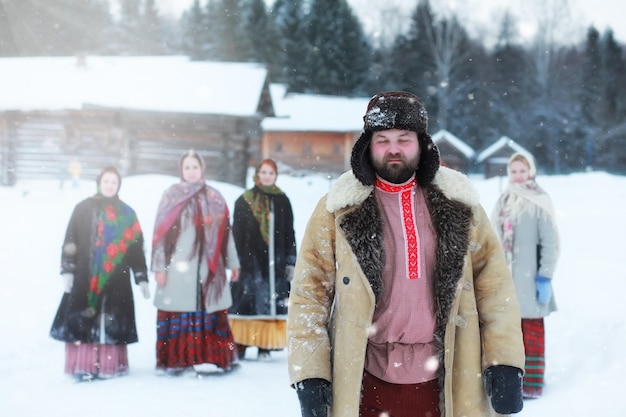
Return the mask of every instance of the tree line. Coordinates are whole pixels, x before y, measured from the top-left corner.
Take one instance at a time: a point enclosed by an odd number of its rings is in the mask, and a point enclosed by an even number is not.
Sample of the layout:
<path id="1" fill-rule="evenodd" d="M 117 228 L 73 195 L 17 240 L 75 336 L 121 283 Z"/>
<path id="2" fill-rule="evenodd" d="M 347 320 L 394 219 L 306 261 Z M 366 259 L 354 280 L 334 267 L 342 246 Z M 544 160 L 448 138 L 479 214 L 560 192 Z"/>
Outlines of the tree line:
<path id="1" fill-rule="evenodd" d="M 0 4 L 0 56 L 58 56 L 80 54 L 118 55 L 186 55 L 195 60 L 267 63 L 271 82 L 285 83 L 291 92 L 348 96 L 370 96 L 380 91 L 401 89 L 413 92 L 423 98 L 429 111 L 431 132 L 445 128 L 480 151 L 502 136 L 507 135 L 535 154 L 540 167 L 549 173 L 564 173 L 591 168 L 626 174 L 626 55 L 624 45 L 618 42 L 609 28 L 602 33 L 590 26 L 584 38 L 567 45 L 555 41 L 553 31 L 558 22 L 544 17 L 532 42 L 520 42 L 515 21 L 511 15 L 503 15 L 496 45 L 485 45 L 483 40 L 472 37 L 459 16 L 438 16 L 428 0 L 418 0 L 406 30 L 398 32 L 383 42 L 367 35 L 347 0 L 275 0 L 269 7 L 265 0 L 195 0 L 179 19 L 162 16 L 155 0 L 119 0 L 119 10 L 113 15 L 108 0 L 2 0 Z"/>

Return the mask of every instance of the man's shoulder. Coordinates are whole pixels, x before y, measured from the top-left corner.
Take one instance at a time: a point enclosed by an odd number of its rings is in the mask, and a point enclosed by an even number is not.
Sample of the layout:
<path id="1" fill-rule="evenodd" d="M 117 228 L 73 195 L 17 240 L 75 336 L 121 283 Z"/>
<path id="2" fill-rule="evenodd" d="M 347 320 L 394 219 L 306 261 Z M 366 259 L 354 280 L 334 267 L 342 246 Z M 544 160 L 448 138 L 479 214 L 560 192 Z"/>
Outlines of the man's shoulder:
<path id="1" fill-rule="evenodd" d="M 336 181 L 326 197 L 326 208 L 330 213 L 346 207 L 362 204 L 369 196 L 373 192 L 373 187 L 364 185 L 355 177 L 352 171 L 348 171 L 341 175 Z"/>
<path id="2" fill-rule="evenodd" d="M 478 192 L 473 184 L 466 175 L 458 171 L 442 166 L 438 169 L 432 184 L 438 187 L 448 199 L 459 201 L 470 206 L 475 206 L 480 204 L 480 197 Z"/>

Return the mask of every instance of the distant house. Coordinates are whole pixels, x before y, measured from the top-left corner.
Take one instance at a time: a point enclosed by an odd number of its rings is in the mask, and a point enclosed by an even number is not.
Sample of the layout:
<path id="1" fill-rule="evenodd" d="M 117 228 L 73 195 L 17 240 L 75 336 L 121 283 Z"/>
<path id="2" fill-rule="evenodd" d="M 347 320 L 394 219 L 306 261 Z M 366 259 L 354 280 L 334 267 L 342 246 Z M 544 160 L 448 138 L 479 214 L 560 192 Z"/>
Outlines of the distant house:
<path id="1" fill-rule="evenodd" d="M 262 158 L 272 158 L 297 170 L 313 171 L 335 175 L 350 169 L 350 158 L 352 147 L 363 129 L 363 116 L 370 98 L 353 98 L 295 93 L 287 93 L 284 84 L 271 84 L 272 100 L 276 116 L 266 118 L 263 123 Z"/>
<path id="2" fill-rule="evenodd" d="M 476 159 L 476 163 L 483 166 L 485 177 L 489 178 L 497 176 L 507 176 L 507 166 L 510 156 L 517 152 L 524 152 L 530 155 L 530 153 L 524 148 L 513 140 L 506 136 L 503 136 L 477 155 Z"/>
<path id="3" fill-rule="evenodd" d="M 250 63 L 217 63 L 191 60 L 178 56 L 142 57 L 88 57 L 82 60 L 72 57 L 0 58 L 0 182 L 9 185 L 20 179 L 69 176 L 68 166 L 79 161 L 83 176 L 92 177 L 105 165 L 117 166 L 124 175 L 154 173 L 178 175 L 178 159 L 186 149 L 195 148 L 206 158 L 208 178 L 244 186 L 250 158 L 259 154 L 262 135 L 261 122 L 264 117 L 274 115 L 265 65 Z"/>
<path id="4" fill-rule="evenodd" d="M 475 156 L 475 151 L 467 144 L 447 130 L 441 130 L 432 135 L 432 140 L 437 146 L 439 150 L 442 163 L 451 168 L 464 173 L 468 173 L 469 167 Z"/>

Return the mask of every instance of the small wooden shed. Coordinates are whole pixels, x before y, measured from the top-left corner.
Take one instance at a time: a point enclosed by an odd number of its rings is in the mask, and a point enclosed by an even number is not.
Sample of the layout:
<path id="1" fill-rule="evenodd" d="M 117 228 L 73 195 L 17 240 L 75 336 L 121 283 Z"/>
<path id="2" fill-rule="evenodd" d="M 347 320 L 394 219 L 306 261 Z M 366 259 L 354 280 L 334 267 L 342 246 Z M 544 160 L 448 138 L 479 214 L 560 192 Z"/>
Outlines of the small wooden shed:
<path id="1" fill-rule="evenodd" d="M 260 64 L 191 61 L 186 57 L 94 57 L 81 61 L 73 57 L 11 58 L 0 59 L 0 148 L 0 180 L 3 185 L 11 185 L 20 179 L 69 177 L 68 167 L 78 163 L 84 177 L 93 177 L 106 165 L 116 166 L 125 175 L 152 173 L 178 175 L 177 161 L 187 149 L 194 148 L 206 158 L 207 178 L 245 186 L 247 170 L 252 157 L 259 155 L 262 135 L 261 122 L 263 118 L 274 115 L 265 66 Z"/>
<path id="2" fill-rule="evenodd" d="M 526 149 L 513 140 L 506 136 L 503 136 L 477 155 L 476 159 L 476 163 L 483 166 L 485 178 L 489 178 L 497 176 L 507 176 L 507 166 L 509 158 L 516 152 L 523 152 L 532 155 Z"/>
<path id="3" fill-rule="evenodd" d="M 441 130 L 432 135 L 432 139 L 439 149 L 441 159 L 443 164 L 451 168 L 464 173 L 467 174 L 472 163 L 476 153 L 473 148 L 468 145 L 456 136 L 446 130 Z"/>
<path id="4" fill-rule="evenodd" d="M 272 84 L 270 88 L 276 116 L 267 118 L 262 123 L 263 130 L 262 151 L 262 158 L 271 158 L 288 166 L 296 171 L 310 171 L 319 172 L 334 176 L 350 169 L 350 158 L 353 145 L 363 129 L 363 116 L 366 111 L 369 98 L 353 98 L 334 96 L 293 93 L 288 93 L 285 86 L 281 84 Z"/>

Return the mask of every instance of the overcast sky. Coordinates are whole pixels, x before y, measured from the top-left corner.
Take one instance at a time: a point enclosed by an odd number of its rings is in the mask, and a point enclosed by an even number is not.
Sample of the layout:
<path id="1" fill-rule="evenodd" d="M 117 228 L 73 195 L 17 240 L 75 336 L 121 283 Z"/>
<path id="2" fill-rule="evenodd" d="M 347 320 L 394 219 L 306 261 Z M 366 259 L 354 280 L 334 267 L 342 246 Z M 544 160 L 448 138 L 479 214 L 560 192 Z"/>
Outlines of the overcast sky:
<path id="1" fill-rule="evenodd" d="M 538 15 L 536 4 L 544 4 L 550 2 L 543 0 L 431 0 L 432 7 L 436 10 L 443 11 L 456 10 L 458 15 L 464 20 L 468 28 L 473 26 L 474 33 L 481 33 L 487 36 L 496 34 L 502 11 L 508 8 L 513 11 L 519 18 L 520 27 L 525 33 L 532 34 L 537 19 L 532 17 Z M 567 1 L 571 6 L 564 13 L 569 16 L 559 21 L 567 22 L 568 33 L 562 36 L 569 36 L 576 41 L 583 37 L 588 26 L 592 24 L 602 33 L 608 25 L 612 28 L 617 39 L 626 44 L 626 1 L 620 0 L 551 0 L 562 4 Z M 372 33 L 376 24 L 380 21 L 380 10 L 382 4 L 387 7 L 395 5 L 409 13 L 415 8 L 418 0 L 386 0 L 382 2 L 378 0 L 348 0 L 355 12 L 362 21 L 368 33 Z M 192 4 L 193 0 L 157 0 L 163 14 L 173 14 L 178 16 Z M 207 0 L 200 0 L 203 5 Z M 274 1 L 268 0 L 270 4 Z"/>

